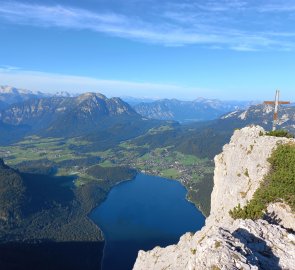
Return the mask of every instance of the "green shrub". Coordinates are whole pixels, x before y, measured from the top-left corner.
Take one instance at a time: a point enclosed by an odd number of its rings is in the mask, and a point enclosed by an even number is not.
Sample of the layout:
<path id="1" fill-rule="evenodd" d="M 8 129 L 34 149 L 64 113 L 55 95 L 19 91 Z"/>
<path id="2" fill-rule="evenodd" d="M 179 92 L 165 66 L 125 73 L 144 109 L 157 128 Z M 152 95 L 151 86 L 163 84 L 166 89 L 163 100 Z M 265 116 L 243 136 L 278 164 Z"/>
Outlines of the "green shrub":
<path id="1" fill-rule="evenodd" d="M 249 218 L 254 220 L 262 217 L 266 208 L 269 203 L 279 201 L 283 201 L 289 205 L 294 213 L 295 211 L 295 144 L 286 144 L 284 145 L 279 145 L 275 151 L 274 150 L 268 161 L 270 162 L 271 166 L 270 172 L 266 175 L 264 180 L 254 194 L 252 199 L 248 203 L 247 205 L 242 208 L 240 204 L 233 209 L 229 211 L 230 216 L 235 219 L 240 218 L 244 219 Z"/>
<path id="2" fill-rule="evenodd" d="M 294 135 L 285 130 L 273 130 L 275 131 L 270 131 L 265 134 L 268 136 L 283 137 L 290 138 L 294 138 Z"/>

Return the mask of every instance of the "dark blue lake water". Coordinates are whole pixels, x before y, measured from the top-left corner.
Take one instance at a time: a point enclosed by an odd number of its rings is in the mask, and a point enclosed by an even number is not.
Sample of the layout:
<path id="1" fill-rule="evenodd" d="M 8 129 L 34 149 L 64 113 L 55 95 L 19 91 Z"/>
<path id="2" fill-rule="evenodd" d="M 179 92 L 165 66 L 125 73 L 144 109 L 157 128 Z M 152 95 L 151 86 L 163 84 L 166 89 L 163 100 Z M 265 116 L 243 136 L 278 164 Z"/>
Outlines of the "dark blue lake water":
<path id="1" fill-rule="evenodd" d="M 106 242 L 104 253 L 102 270 L 128 270 L 132 268 L 139 250 L 149 250 L 157 246 L 166 246 L 172 244 L 177 243 L 181 235 L 187 232 L 194 232 L 200 229 L 204 224 L 205 218 L 199 210 L 191 203 L 185 199 L 186 194 L 186 190 L 179 182 L 142 174 L 138 174 L 134 180 L 121 183 L 113 188 L 104 202 L 92 211 L 90 216 L 95 223 L 102 229 Z"/>

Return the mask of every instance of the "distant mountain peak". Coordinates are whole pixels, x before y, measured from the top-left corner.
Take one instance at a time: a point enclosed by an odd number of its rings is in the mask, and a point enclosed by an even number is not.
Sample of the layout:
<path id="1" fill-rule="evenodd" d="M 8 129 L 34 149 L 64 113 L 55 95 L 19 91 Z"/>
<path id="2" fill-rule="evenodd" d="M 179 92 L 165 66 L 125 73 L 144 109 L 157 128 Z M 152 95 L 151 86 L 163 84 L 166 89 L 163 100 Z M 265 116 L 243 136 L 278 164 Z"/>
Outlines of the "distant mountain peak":
<path id="1" fill-rule="evenodd" d="M 33 91 L 32 91 L 25 89 L 21 89 L 6 85 L 2 86 L 1 84 L 0 89 L 0 93 L 3 94 L 33 94 Z"/>
<path id="2" fill-rule="evenodd" d="M 0 84 L 0 110 L 7 108 L 10 104 L 22 102 L 31 99 L 35 99 L 49 96 L 49 94 L 46 94 L 39 91 L 33 91 L 25 89 L 18 88 L 11 86 L 7 86 L 9 85 L 1 86 Z"/>
<path id="3" fill-rule="evenodd" d="M 77 99 L 78 102 L 84 102 L 82 101 L 93 99 L 93 100 L 98 99 L 107 100 L 107 97 L 104 95 L 100 93 L 89 92 L 85 92 L 87 93 L 84 93 L 78 96 Z"/>
<path id="4" fill-rule="evenodd" d="M 58 91 L 52 96 L 63 97 L 72 97 L 76 96 L 76 94 L 72 94 L 66 91 Z"/>
<path id="5" fill-rule="evenodd" d="M 194 101 L 198 102 L 202 102 L 208 100 L 202 97 L 197 97 Z"/>

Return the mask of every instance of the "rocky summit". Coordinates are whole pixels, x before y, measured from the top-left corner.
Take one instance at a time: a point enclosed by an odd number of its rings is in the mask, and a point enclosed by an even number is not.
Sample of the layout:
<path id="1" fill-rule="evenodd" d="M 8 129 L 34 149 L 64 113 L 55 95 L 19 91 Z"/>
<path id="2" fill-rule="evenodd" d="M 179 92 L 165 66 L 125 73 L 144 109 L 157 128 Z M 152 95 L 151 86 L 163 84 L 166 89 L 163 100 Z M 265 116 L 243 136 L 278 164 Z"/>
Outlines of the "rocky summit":
<path id="1" fill-rule="evenodd" d="M 261 135 L 265 133 L 264 128 L 257 126 L 252 126 L 235 131 L 229 143 L 223 147 L 223 152 L 215 157 L 214 186 L 211 198 L 211 211 L 202 230 L 194 234 L 188 233 L 182 236 L 177 244 L 163 248 L 157 247 L 150 251 L 139 251 L 137 259 L 133 269 L 138 270 L 150 269 L 159 270 L 165 269 L 176 270 L 181 269 L 198 270 L 209 269 L 213 270 L 252 269 L 290 269 L 294 269 L 295 261 L 295 217 L 288 206 L 282 202 L 273 203 L 269 205 L 264 219 L 252 220 L 232 219 L 228 212 L 239 203 L 242 207 L 250 200 L 270 168 L 268 159 L 279 144 L 295 143 L 294 139 L 281 138 Z"/>

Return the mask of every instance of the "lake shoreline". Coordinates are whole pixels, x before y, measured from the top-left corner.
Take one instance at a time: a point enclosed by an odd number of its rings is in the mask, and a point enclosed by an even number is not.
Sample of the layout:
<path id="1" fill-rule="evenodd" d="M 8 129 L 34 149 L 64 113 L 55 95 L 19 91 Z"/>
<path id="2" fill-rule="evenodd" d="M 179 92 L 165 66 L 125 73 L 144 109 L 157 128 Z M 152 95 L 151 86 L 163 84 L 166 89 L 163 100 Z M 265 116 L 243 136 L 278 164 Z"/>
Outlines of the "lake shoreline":
<path id="1" fill-rule="evenodd" d="M 117 243 L 110 239 L 110 234 L 105 228 L 103 224 L 98 222 L 98 221 L 95 217 L 96 212 L 100 207 L 104 207 L 105 204 L 108 203 L 109 197 L 112 197 L 114 193 L 117 193 L 119 189 L 125 191 L 120 195 L 129 197 L 124 193 L 133 192 L 129 189 L 137 183 L 138 182 L 143 180 L 138 180 L 138 178 L 148 178 L 148 180 L 144 180 L 149 184 L 154 185 L 162 185 L 162 195 L 168 192 L 167 190 L 163 190 L 163 186 L 169 187 L 170 183 L 177 183 L 177 185 L 173 185 L 169 188 L 177 189 L 172 192 L 177 192 L 179 198 L 179 192 L 183 195 L 182 199 L 184 204 L 188 206 L 192 211 L 199 212 L 198 216 L 201 221 L 202 225 L 197 228 L 183 231 L 183 232 L 177 234 L 177 237 L 167 234 L 165 235 L 164 231 L 157 234 L 160 240 L 164 244 L 159 246 L 165 246 L 177 243 L 181 235 L 189 231 L 194 232 L 200 230 L 203 225 L 205 221 L 205 217 L 203 214 L 195 204 L 187 199 L 187 194 L 188 192 L 186 187 L 179 181 L 171 181 L 172 179 L 163 178 L 163 177 L 147 175 L 142 173 L 138 172 L 134 178 L 132 179 L 121 181 L 117 183 L 111 188 L 106 197 L 104 201 L 103 201 L 88 214 L 88 216 L 96 225 L 102 233 L 104 241 L 104 245 L 101 264 L 101 269 L 103 269 L 104 261 L 106 264 L 106 268 L 104 269 L 108 269 L 107 264 L 109 263 L 110 255 L 109 250 L 114 248 L 114 245 L 120 246 L 125 240 L 120 244 L 115 244 Z M 149 233 L 143 233 L 144 238 L 148 249 L 150 249 L 158 245 L 154 239 L 158 238 L 151 237 L 151 241 L 146 239 L 149 237 Z M 138 209 L 136 213 L 141 213 L 145 209 Z M 130 185 L 131 180 L 138 181 L 134 184 Z M 176 203 L 175 209 L 177 209 L 181 203 Z M 131 240 L 128 242 L 126 242 L 127 248 L 128 250 L 128 245 L 132 242 Z M 157 212 L 156 206 L 151 212 Z M 120 237 L 126 238 L 127 236 L 121 236 L 125 233 L 123 231 Z M 144 193 L 149 192 L 147 187 L 145 191 L 144 189 Z M 101 221 L 106 223 L 106 219 L 103 218 Z M 190 214 L 189 219 L 194 216 L 194 214 Z M 129 248 L 134 249 L 133 243 Z M 155 245 L 150 244 L 153 241 L 155 241 Z M 113 246 L 108 246 L 111 242 Z M 128 216 L 128 208 L 126 211 Z M 128 187 L 125 186 L 128 182 Z M 135 227 L 134 231 L 138 230 Z M 130 239 L 133 239 L 131 234 Z M 159 221 L 155 219 L 157 223 Z M 172 196 L 174 201 L 173 193 Z M 119 185 L 123 183 L 124 185 Z M 165 199 L 160 199 L 165 201 Z M 136 253 L 137 256 L 138 249 Z M 158 181 L 163 180 L 165 181 Z M 114 189 L 112 189 L 115 188 L 115 192 Z M 141 214 L 136 214 L 139 215 Z M 188 222 L 183 222 L 186 223 Z"/>

